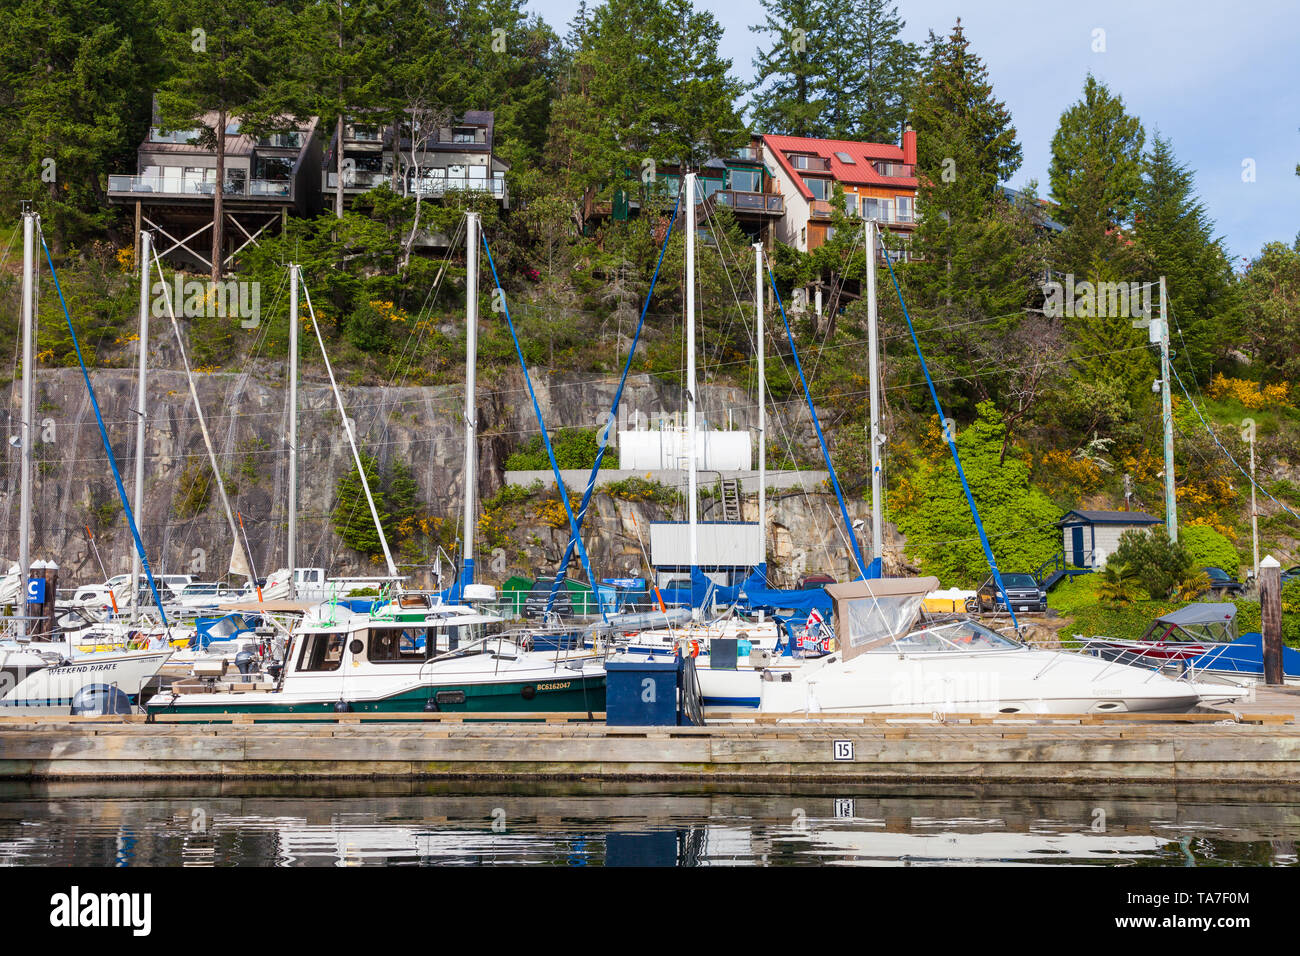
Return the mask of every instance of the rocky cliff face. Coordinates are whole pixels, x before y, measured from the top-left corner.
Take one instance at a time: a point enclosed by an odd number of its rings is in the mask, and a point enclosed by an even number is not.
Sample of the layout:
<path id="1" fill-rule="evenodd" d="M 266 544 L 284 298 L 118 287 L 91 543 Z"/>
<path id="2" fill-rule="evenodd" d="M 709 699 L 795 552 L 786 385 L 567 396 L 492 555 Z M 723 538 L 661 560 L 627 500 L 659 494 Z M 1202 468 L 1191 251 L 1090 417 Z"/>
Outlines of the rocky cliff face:
<path id="1" fill-rule="evenodd" d="M 32 558 L 58 561 L 61 587 L 103 579 L 100 558 L 109 575 L 130 569 L 131 538 L 79 368 L 37 370 Z M 287 444 L 287 390 L 284 366 L 267 363 L 238 372 L 196 375 L 197 393 L 259 574 L 286 564 Z M 207 455 L 183 371 L 160 367 L 150 373 L 144 510 L 137 518 L 154 569 L 212 579 L 225 574 L 234 540 L 215 490 L 193 518 L 178 514 L 186 469 L 206 465 Z M 398 459 L 412 467 L 421 505 L 458 528 L 463 490 L 463 389 L 439 387 L 343 387 L 343 397 L 363 450 L 378 457 L 382 470 Z M 382 567 L 344 545 L 329 521 L 337 483 L 353 464 L 332 394 L 321 373 L 306 371 L 300 389 L 299 566 L 323 566 L 336 574 L 382 573 Z M 833 495 L 798 493 L 769 498 L 769 553 L 790 577 L 802 570 L 845 571 L 847 553 Z M 505 456 L 538 428 L 521 374 L 479 383 L 479 498 L 491 496 L 501 486 Z M 673 516 L 671 507 L 601 495 L 596 497 L 590 520 L 589 548 L 599 574 L 620 575 L 641 563 L 636 527 L 648 545 L 648 521 Z M 568 534 L 523 506 L 503 557 L 478 539 L 479 565 L 488 580 L 550 572 Z M 534 375 L 540 406 L 549 428 L 603 425 L 617 385 L 616 377 Z M 102 369 L 91 374 L 126 493 L 134 493 L 136 376 L 128 369 Z M 18 391 L 15 381 L 7 411 L 9 436 L 0 465 L 0 560 L 17 559 L 19 506 Z M 751 399 L 737 388 L 701 388 L 701 410 L 713 427 L 753 428 L 757 415 Z M 681 389 L 643 375 L 630 378 L 622 407 L 654 420 L 682 407 Z M 800 399 L 769 410 L 769 448 L 797 446 L 816 453 L 806 407 Z M 746 520 L 756 520 L 756 500 L 749 499 Z M 175 366 L 161 350 L 151 361 Z M 408 568 L 418 583 L 425 577 L 420 567 Z M 852 514 L 870 520 L 864 502 Z M 91 547 L 87 527 L 95 534 L 98 558 Z"/>

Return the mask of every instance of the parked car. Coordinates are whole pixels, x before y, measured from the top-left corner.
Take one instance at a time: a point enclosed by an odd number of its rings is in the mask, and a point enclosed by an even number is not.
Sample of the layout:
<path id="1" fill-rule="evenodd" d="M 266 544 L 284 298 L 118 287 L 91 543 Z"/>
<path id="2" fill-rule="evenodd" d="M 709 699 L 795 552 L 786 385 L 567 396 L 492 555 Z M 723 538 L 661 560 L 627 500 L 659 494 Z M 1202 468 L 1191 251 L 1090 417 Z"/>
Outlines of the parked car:
<path id="1" fill-rule="evenodd" d="M 1245 590 L 1245 586 L 1234 577 L 1221 568 L 1207 566 L 1202 568 L 1209 578 L 1210 582 L 1209 591 L 1216 596 L 1221 597 L 1241 596 Z"/>
<path id="2" fill-rule="evenodd" d="M 525 599 L 523 613 L 525 618 L 540 618 L 544 616 L 548 601 L 554 582 L 553 576 L 536 580 Z M 574 608 L 567 587 L 561 585 L 552 607 L 553 612 L 562 618 L 574 616 Z"/>
<path id="3" fill-rule="evenodd" d="M 810 573 L 802 576 L 799 580 L 797 585 L 798 589 L 808 589 L 820 587 L 826 584 L 836 583 L 836 579 L 831 575 L 823 573 Z"/>
<path id="4" fill-rule="evenodd" d="M 1024 573 L 1001 573 L 1001 580 L 1014 611 L 1047 611 L 1047 594 L 1032 574 Z M 994 577 L 990 575 L 977 591 L 975 602 L 977 610 L 991 612 L 1007 609 L 1002 594 Z"/>

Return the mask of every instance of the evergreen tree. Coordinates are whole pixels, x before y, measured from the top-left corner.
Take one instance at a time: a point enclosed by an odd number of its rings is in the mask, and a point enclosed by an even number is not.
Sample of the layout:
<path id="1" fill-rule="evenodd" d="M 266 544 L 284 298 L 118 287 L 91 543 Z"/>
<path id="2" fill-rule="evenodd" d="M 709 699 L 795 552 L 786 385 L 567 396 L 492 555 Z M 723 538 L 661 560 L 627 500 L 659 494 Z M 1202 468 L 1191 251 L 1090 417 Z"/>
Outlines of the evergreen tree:
<path id="1" fill-rule="evenodd" d="M 641 175 L 647 161 L 699 168 L 706 160 L 743 144 L 745 133 L 734 104 L 742 88 L 729 74 L 730 61 L 717 54 L 722 28 L 711 14 L 694 10 L 688 0 L 611 0 L 593 12 L 583 34 L 583 47 L 574 55 L 573 80 L 557 107 L 551 146 L 555 161 L 574 190 L 584 192 L 588 203 L 599 190 L 607 194 L 624 187 L 628 174 Z"/>
<path id="2" fill-rule="evenodd" d="M 281 55 L 292 48 L 291 38 L 298 20 L 292 6 L 269 6 L 256 0 L 175 0 L 167 8 L 169 18 L 164 33 L 166 48 L 166 74 L 157 94 L 162 126 L 167 129 L 199 129 L 201 142 L 215 150 L 217 187 L 213 192 L 212 278 L 219 281 L 224 271 L 224 192 L 227 130 L 238 117 L 241 133 L 255 136 L 286 124 L 282 115 L 296 104 L 296 93 Z"/>
<path id="3" fill-rule="evenodd" d="M 1241 293 L 1243 302 L 1245 337 L 1252 361 L 1258 363 L 1274 377 L 1279 377 L 1293 383 L 1300 380 L 1300 350 L 1276 347 L 1278 342 L 1300 342 L 1300 237 L 1290 248 L 1280 241 L 1266 244 L 1258 257 L 1251 262 L 1241 281 Z"/>
<path id="4" fill-rule="evenodd" d="M 913 110 L 913 125 L 917 134 L 919 192 L 918 223 L 912 246 L 922 259 L 906 267 L 907 294 L 919 327 L 943 333 L 942 347 L 930 353 L 935 376 L 949 380 L 968 412 L 975 401 L 991 396 L 985 381 L 972 373 L 980 340 L 1007 330 L 1036 293 L 1043 269 L 1043 254 L 1035 225 L 1040 214 L 1037 202 L 1013 203 L 998 187 L 1018 169 L 1022 154 L 1008 110 L 995 96 L 982 60 L 972 52 L 959 20 L 952 33 L 943 39 L 931 34 L 926 62 Z"/>
<path id="5" fill-rule="evenodd" d="M 61 238 L 76 241 L 91 237 L 111 223 L 112 215 L 103 187 L 105 172 L 134 169 L 136 148 L 148 129 L 150 96 L 160 72 L 161 49 L 157 31 L 157 13 L 153 0 L 104 0 L 91 4 L 69 0 L 23 0 L 9 4 L 0 24 L 0 209 L 6 216 L 16 214 L 19 200 L 34 200 L 54 249 Z"/>
<path id="6" fill-rule="evenodd" d="M 756 75 L 753 91 L 752 122 L 759 132 L 798 136 L 824 136 L 821 114 L 826 104 L 821 97 L 821 59 L 818 45 L 823 35 L 819 29 L 821 0 L 760 0 L 765 13 L 764 24 L 749 27 L 752 32 L 767 34 L 772 37 L 771 46 L 759 52 L 753 63 Z"/>
<path id="7" fill-rule="evenodd" d="M 1240 297 L 1222 242 L 1212 235 L 1213 224 L 1194 190 L 1193 176 L 1187 166 L 1177 161 L 1170 141 L 1157 135 L 1146 161 L 1146 172 L 1139 189 L 1135 211 L 1134 239 L 1152 279 L 1164 275 L 1171 316 L 1170 330 L 1171 346 L 1196 376 L 1208 377 L 1215 363 L 1239 344 L 1243 333 Z"/>
<path id="8" fill-rule="evenodd" d="M 916 46 L 903 40 L 901 35 L 906 23 L 899 15 L 897 4 L 887 0 L 856 0 L 851 23 L 859 35 L 858 58 L 864 74 L 859 90 L 859 117 L 854 132 L 855 138 L 871 142 L 894 143 L 900 138 L 916 82 L 919 55 Z"/>
<path id="9" fill-rule="evenodd" d="M 1090 74 L 1086 80 L 1082 99 L 1063 112 L 1051 144 L 1052 156 L 1049 170 L 1051 193 L 1058 205 L 1057 216 L 1068 228 L 1061 240 L 1063 248 L 1058 260 L 1067 271 L 1086 272 L 1096 260 L 1109 258 L 1120 246 L 1120 230 L 1129 226 L 1141 183 L 1144 130 L 1139 120 L 1126 112 L 1122 100 Z"/>
<path id="10" fill-rule="evenodd" d="M 381 554 L 382 546 L 370 511 L 360 473 L 354 462 L 347 474 L 338 480 L 335 495 L 335 506 L 332 513 L 333 526 L 347 546 L 365 555 Z M 360 455 L 364 470 L 365 478 L 370 488 L 381 523 L 387 532 L 390 517 L 384 509 L 384 495 L 380 488 L 378 462 L 374 456 L 361 451 Z"/>

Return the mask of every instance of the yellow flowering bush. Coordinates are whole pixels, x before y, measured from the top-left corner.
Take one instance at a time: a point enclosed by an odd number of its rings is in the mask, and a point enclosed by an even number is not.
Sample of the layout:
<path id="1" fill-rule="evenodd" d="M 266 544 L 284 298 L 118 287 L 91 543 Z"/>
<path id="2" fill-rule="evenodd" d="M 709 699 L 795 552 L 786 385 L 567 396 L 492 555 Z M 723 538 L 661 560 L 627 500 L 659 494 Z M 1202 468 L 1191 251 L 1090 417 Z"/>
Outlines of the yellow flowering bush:
<path id="1" fill-rule="evenodd" d="M 1285 381 L 1261 387 L 1258 383 L 1236 378 L 1230 378 L 1218 372 L 1213 378 L 1207 389 L 1208 394 L 1213 398 L 1230 397 L 1249 409 L 1256 410 L 1273 406 L 1290 406 L 1290 384 Z"/>

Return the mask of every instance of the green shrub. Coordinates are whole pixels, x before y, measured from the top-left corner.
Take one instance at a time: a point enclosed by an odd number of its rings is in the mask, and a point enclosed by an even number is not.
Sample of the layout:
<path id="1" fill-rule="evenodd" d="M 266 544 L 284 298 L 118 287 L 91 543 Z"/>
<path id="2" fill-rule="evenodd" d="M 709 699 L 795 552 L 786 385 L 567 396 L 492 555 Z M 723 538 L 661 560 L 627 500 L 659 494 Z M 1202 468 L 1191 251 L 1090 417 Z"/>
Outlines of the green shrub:
<path id="1" fill-rule="evenodd" d="M 594 465 L 599 446 L 598 439 L 598 429 L 571 429 L 559 429 L 552 439 L 552 446 L 558 466 L 562 469 L 589 469 Z M 534 435 L 522 447 L 507 458 L 505 465 L 507 470 L 550 470 L 551 464 L 540 435 Z"/>
<path id="2" fill-rule="evenodd" d="M 1183 542 L 1170 542 L 1164 528 L 1154 528 L 1145 531 L 1134 529 L 1124 532 L 1111 560 L 1136 569 L 1140 583 L 1152 600 L 1166 600 L 1185 579 L 1195 566 Z"/>
<path id="3" fill-rule="evenodd" d="M 1205 525 L 1190 525 L 1179 529 L 1179 539 L 1184 546 L 1194 567 L 1198 568 L 1207 566 L 1220 568 L 1235 576 L 1239 569 L 1239 555 L 1236 548 L 1224 535 Z"/>

